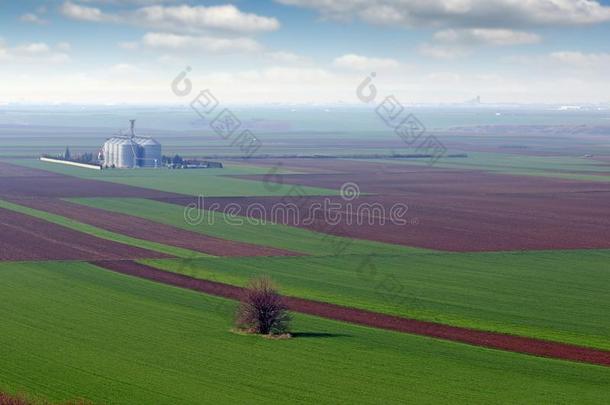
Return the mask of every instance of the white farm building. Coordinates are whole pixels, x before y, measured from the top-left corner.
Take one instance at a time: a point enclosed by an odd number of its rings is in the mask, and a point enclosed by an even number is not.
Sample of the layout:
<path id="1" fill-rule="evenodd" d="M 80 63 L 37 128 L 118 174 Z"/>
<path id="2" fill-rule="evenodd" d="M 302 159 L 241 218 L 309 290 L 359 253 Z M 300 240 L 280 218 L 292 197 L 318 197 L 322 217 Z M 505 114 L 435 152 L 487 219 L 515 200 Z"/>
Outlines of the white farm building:
<path id="1" fill-rule="evenodd" d="M 148 167 L 159 167 L 162 163 L 162 153 L 161 144 L 152 138 L 136 136 L 135 131 L 135 120 L 131 120 L 131 131 L 129 135 L 120 135 L 107 139 L 102 148 L 101 154 L 102 154 L 103 167 L 125 168 Z"/>

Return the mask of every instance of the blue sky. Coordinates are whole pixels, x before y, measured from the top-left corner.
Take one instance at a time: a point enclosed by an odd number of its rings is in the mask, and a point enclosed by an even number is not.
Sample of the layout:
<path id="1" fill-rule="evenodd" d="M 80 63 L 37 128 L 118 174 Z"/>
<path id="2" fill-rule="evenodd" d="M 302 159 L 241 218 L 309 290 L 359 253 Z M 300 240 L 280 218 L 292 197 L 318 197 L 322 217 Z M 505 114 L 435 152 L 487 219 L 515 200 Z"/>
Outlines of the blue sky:
<path id="1" fill-rule="evenodd" d="M 610 61 L 610 0 L 295 0 L 231 1 L 131 0 L 12 1 L 0 0 L 0 102 L 58 103 L 177 103 L 169 85 L 186 66 L 192 66 L 191 78 L 197 87 L 208 88 L 228 103 L 356 103 L 355 89 L 365 76 L 374 71 L 379 89 L 413 103 L 441 103 L 465 101 L 479 95 L 488 102 L 579 104 L 610 102 L 610 89 L 606 71 Z"/>

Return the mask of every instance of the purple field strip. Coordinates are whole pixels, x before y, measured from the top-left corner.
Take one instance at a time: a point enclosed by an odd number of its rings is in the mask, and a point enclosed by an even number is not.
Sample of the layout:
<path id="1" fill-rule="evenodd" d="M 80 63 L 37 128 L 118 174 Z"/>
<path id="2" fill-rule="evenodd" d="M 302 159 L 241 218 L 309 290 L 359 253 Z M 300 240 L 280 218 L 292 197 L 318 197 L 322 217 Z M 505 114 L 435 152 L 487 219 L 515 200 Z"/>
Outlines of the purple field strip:
<path id="1" fill-rule="evenodd" d="M 302 254 L 284 250 L 221 239 L 177 228 L 141 218 L 81 205 L 58 199 L 41 198 L 37 199 L 13 199 L 6 199 L 16 204 L 55 214 L 113 232 L 135 238 L 196 251 L 216 256 L 297 256 Z"/>
<path id="2" fill-rule="evenodd" d="M 351 213 L 345 208 L 348 204 L 340 197 L 323 197 L 311 196 L 283 199 L 279 197 L 211 197 L 205 199 L 205 206 L 220 212 L 239 207 L 241 215 L 245 215 L 250 207 L 264 207 L 250 212 L 251 217 L 345 237 L 445 251 L 464 252 L 610 248 L 610 192 L 607 196 L 599 194 L 594 196 L 578 194 L 563 195 L 560 204 L 556 198 L 486 196 L 484 203 L 476 196 L 450 196 L 432 199 L 421 195 L 362 196 L 351 202 Z M 377 204 L 387 214 L 396 203 L 408 207 L 405 218 L 406 223 L 395 223 L 388 217 L 383 218 L 368 210 L 364 210 L 362 215 L 358 214 L 359 207 L 371 206 Z M 156 200 L 186 207 L 199 203 L 194 196 Z M 274 207 L 285 206 L 295 204 L 299 215 L 274 216 Z M 316 207 L 324 206 L 325 200 L 342 208 L 332 214 L 316 211 Z M 329 226 L 329 217 L 338 218 L 334 226 Z"/>
<path id="3" fill-rule="evenodd" d="M 172 256 L 99 238 L 23 214 L 0 208 L 0 261 L 69 260 L 135 259 L 144 258 L 167 258 Z"/>
<path id="4" fill-rule="evenodd" d="M 292 297 L 284 297 L 288 308 L 292 311 L 365 326 L 424 336 L 489 348 L 549 358 L 579 362 L 610 367 L 610 352 L 567 344 L 537 339 L 469 329 L 388 315 L 321 302 Z M 243 288 L 216 282 L 198 279 L 161 270 L 131 261 L 95 261 L 91 263 L 105 269 L 162 283 L 234 300 L 239 300 L 243 295 Z"/>
<path id="5" fill-rule="evenodd" d="M 43 170 L 28 168 L 0 162 L 0 198 L 36 198 L 101 197 L 165 198 L 182 196 L 178 194 L 143 188 L 102 181 L 85 179 L 50 172 Z"/>
<path id="6" fill-rule="evenodd" d="M 300 209 L 299 218 L 306 218 L 312 207 L 327 200 L 334 204 L 347 205 L 338 197 L 299 197 L 298 186 L 320 187 L 339 190 L 344 184 L 351 183 L 358 185 L 360 197 L 350 202 L 352 206 L 379 204 L 386 213 L 396 204 L 408 207 L 407 224 L 365 220 L 359 225 L 350 225 L 350 214 L 342 213 L 338 226 L 329 226 L 323 217 L 309 223 L 297 222 L 288 217 L 279 223 L 348 237 L 437 250 L 458 252 L 610 248 L 610 183 L 509 175 L 478 171 L 364 161 L 333 159 L 259 159 L 254 164 L 265 166 L 280 165 L 284 168 L 311 172 L 307 174 L 287 174 L 275 176 L 270 179 L 295 187 L 289 197 L 205 198 L 209 208 L 218 202 L 221 211 L 229 204 L 237 204 L 244 213 L 247 207 L 255 204 L 264 206 L 268 215 L 274 205 L 294 202 Z M 170 198 L 165 201 L 183 205 L 194 203 L 191 198 Z M 266 175 L 241 175 L 237 178 L 265 181 Z M 259 219 L 261 214 L 255 212 L 254 216 Z M 265 219 L 275 219 L 266 215 Z"/>

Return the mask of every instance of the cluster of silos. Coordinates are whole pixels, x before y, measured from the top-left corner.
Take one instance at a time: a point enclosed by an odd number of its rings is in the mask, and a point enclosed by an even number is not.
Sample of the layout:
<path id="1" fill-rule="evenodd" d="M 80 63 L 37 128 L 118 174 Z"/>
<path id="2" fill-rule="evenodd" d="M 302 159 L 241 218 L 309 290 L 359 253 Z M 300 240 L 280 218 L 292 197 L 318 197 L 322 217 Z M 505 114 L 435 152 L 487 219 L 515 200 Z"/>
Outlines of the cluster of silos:
<path id="1" fill-rule="evenodd" d="M 152 138 L 138 137 L 135 132 L 135 120 L 130 120 L 130 136 L 116 136 L 107 140 L 102 147 L 102 151 L 104 158 L 104 167 L 124 168 L 147 167 L 158 167 L 162 162 L 161 145 Z"/>
<path id="2" fill-rule="evenodd" d="M 104 162 L 104 166 L 108 167 L 125 168 L 132 168 L 137 166 L 137 152 L 138 146 L 132 139 L 125 137 L 114 137 L 107 140 L 103 146 Z"/>
<path id="3" fill-rule="evenodd" d="M 161 146 L 158 142 L 151 138 L 135 137 L 126 137 L 119 136 L 108 139 L 104 144 L 102 150 L 104 158 L 104 167 L 124 168 L 147 167 L 157 167 L 161 165 L 162 161 Z"/>

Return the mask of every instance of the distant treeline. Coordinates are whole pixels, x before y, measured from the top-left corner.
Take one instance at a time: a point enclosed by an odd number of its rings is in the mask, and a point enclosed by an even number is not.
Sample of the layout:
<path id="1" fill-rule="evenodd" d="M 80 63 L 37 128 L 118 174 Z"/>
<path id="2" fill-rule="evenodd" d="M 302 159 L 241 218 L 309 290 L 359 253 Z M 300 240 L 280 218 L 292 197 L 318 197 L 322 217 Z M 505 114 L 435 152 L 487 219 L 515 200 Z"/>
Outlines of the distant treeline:
<path id="1" fill-rule="evenodd" d="M 203 159 L 267 159 L 271 158 L 292 159 L 374 159 L 415 159 L 438 158 L 438 156 L 430 154 L 357 154 L 335 155 L 323 155 L 319 154 L 307 155 L 285 154 L 263 154 L 249 157 L 226 155 L 218 155 L 202 156 Z M 467 158 L 469 154 L 463 153 L 451 154 L 443 155 L 442 158 Z"/>
<path id="2" fill-rule="evenodd" d="M 97 157 L 95 157 L 93 153 L 85 153 L 73 155 L 70 151 L 69 147 L 67 147 L 64 153 L 59 155 L 43 154 L 41 155 L 42 157 L 73 162 L 79 163 L 90 164 L 99 164 Z"/>
<path id="3" fill-rule="evenodd" d="M 220 162 L 211 161 L 194 159 L 186 159 L 177 154 L 174 157 L 162 155 L 162 164 L 167 167 L 177 169 L 184 169 L 207 168 L 223 168 L 223 164 Z"/>

